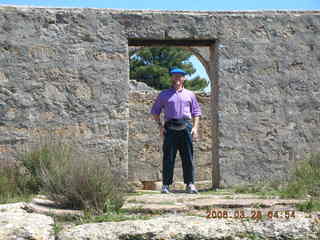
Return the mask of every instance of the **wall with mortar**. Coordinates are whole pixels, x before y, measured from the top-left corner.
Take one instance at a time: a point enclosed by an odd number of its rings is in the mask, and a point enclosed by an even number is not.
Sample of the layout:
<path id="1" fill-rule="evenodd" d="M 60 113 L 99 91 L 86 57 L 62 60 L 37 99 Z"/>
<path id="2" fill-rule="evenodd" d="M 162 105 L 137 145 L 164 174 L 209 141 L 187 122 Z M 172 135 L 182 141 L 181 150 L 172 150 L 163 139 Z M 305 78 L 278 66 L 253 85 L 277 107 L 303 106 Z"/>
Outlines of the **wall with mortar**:
<path id="1" fill-rule="evenodd" d="M 211 59 L 209 74 L 214 85 L 210 117 L 214 127 L 212 138 L 213 162 L 219 169 L 221 184 L 226 185 L 261 180 L 282 178 L 286 176 L 289 168 L 295 160 L 303 158 L 305 153 L 318 150 L 320 145 L 320 79 L 320 12 L 291 12 L 281 11 L 259 12 L 202 12 L 128 11 L 97 9 L 27 8 L 21 7 L 0 7 L 0 158 L 14 157 L 18 145 L 32 140 L 36 134 L 51 127 L 63 134 L 73 134 L 82 144 L 84 149 L 89 149 L 98 154 L 105 154 L 109 162 L 129 175 L 128 166 L 133 160 L 128 157 L 129 92 L 128 79 L 128 39 L 151 40 L 215 40 L 214 55 Z"/>
<path id="2" fill-rule="evenodd" d="M 128 169 L 128 95 L 128 73 L 127 40 L 122 27 L 109 13 L 86 9 L 43 9 L 4 7 L 0 9 L 0 142 L 2 150 L 1 159 L 13 155 L 20 144 L 36 140 L 36 136 L 49 129 L 63 136 L 74 135 L 82 145 L 83 150 L 92 151 L 98 155 L 107 155 L 109 163 L 126 173 Z"/>

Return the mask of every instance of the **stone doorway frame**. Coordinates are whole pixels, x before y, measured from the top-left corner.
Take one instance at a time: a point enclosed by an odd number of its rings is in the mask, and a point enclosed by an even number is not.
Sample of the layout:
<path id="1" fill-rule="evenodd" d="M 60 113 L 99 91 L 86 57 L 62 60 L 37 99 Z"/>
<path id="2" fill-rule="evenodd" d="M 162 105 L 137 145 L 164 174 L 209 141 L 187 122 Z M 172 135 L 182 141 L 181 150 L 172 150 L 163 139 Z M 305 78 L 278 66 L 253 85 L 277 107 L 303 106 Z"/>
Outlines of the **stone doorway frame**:
<path id="1" fill-rule="evenodd" d="M 210 80 L 211 84 L 211 94 L 210 101 L 211 109 L 211 113 L 212 149 L 212 189 L 216 189 L 220 187 L 220 175 L 219 152 L 219 133 L 218 129 L 219 125 L 219 117 L 218 113 L 219 99 L 219 78 L 218 71 L 219 55 L 218 51 L 219 41 L 215 39 L 213 40 L 202 40 L 180 39 L 161 40 L 151 39 L 128 39 L 128 48 L 131 47 L 180 47 L 185 48 L 193 53 L 200 61 L 203 65 L 206 70 Z M 208 51 L 203 51 L 204 46 L 208 48 Z"/>

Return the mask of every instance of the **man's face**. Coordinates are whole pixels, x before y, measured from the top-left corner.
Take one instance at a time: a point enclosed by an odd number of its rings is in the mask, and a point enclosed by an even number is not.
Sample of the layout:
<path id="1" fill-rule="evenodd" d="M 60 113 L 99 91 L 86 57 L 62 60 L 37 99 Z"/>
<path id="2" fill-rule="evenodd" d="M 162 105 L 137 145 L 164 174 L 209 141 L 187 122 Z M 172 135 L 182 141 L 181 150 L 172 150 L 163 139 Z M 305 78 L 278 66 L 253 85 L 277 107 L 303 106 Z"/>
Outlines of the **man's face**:
<path id="1" fill-rule="evenodd" d="M 183 85 L 183 84 L 185 80 L 185 76 L 181 74 L 172 74 L 171 78 L 172 82 L 172 84 L 177 85 Z"/>

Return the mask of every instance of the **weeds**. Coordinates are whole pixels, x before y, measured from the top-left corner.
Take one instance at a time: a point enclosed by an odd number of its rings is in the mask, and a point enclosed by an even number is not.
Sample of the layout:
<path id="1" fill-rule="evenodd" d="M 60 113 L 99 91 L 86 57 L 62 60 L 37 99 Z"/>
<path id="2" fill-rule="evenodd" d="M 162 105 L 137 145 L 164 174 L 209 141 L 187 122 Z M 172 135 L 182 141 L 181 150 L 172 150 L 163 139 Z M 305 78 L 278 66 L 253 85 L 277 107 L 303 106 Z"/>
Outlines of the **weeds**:
<path id="1" fill-rule="evenodd" d="M 63 227 L 61 223 L 56 223 L 56 222 L 51 226 L 53 227 L 53 231 L 55 236 L 64 229 L 63 228 Z"/>
<path id="2" fill-rule="evenodd" d="M 61 206 L 73 209 L 81 209 L 90 212 L 95 215 L 100 215 L 104 213 L 118 211 L 124 203 L 125 193 L 131 191 L 127 183 L 120 173 L 111 169 L 105 156 L 99 156 L 91 152 L 82 151 L 79 145 L 75 141 L 64 139 L 58 136 L 50 135 L 40 139 L 36 145 L 32 145 L 25 146 L 18 155 L 17 163 L 17 167 L 13 168 L 1 168 L 2 173 L 0 179 L 0 196 L 8 195 L 9 199 L 26 192 L 36 194 L 41 192 Z M 9 171 L 7 169 L 14 169 Z"/>
<path id="3" fill-rule="evenodd" d="M 215 190 L 209 189 L 211 190 L 200 190 L 199 193 L 203 195 L 210 195 L 208 194 L 213 195 L 232 195 L 232 192 L 230 192 L 230 189 L 219 189 Z"/>
<path id="4" fill-rule="evenodd" d="M 101 214 L 107 212 L 111 212 L 119 210 L 124 203 L 124 196 L 125 192 L 129 191 L 129 187 L 119 173 L 112 171 L 103 157 L 87 152 L 80 151 L 80 149 L 75 143 L 59 141 L 54 141 L 40 149 L 46 153 L 38 156 L 44 156 L 44 159 L 40 158 L 30 162 L 40 162 L 39 167 L 39 171 L 35 173 L 40 180 L 41 184 L 41 188 L 48 197 L 50 199 L 65 207 L 75 209 L 83 209 L 91 212 L 95 214 Z"/>
<path id="5" fill-rule="evenodd" d="M 128 200 L 127 203 L 132 203 L 139 204 L 137 203 L 141 204 L 145 204 L 146 202 L 142 200 L 131 199 L 133 200 Z"/>
<path id="6" fill-rule="evenodd" d="M 268 181 L 262 181 L 264 182 L 259 182 L 255 184 L 239 185 L 234 187 L 233 189 L 234 193 L 240 193 L 255 194 L 259 195 L 263 197 L 270 196 L 274 196 L 279 195 L 281 187 L 281 183 L 278 181 L 272 181 L 266 182 Z"/>
<path id="7" fill-rule="evenodd" d="M 311 199 L 307 201 L 304 201 L 306 202 L 296 204 L 296 208 L 300 211 L 306 212 L 319 211 L 320 211 L 320 200 L 317 200 Z"/>
<path id="8" fill-rule="evenodd" d="M 255 184 L 245 185 L 240 185 L 235 187 L 234 190 L 235 193 L 250 193 L 259 195 L 264 197 L 269 196 L 279 196 L 283 198 L 302 198 L 309 197 L 316 201 L 310 202 L 305 207 L 309 209 L 311 205 L 314 206 L 319 199 L 320 201 L 320 153 L 313 153 L 304 160 L 298 162 L 295 167 L 292 171 L 291 175 L 291 179 L 287 182 L 274 181 L 266 182 L 260 182 Z"/>
<path id="9" fill-rule="evenodd" d="M 0 203 L 10 203 L 22 201 L 29 201 L 31 197 L 33 192 L 28 189 L 28 183 L 31 177 L 26 175 L 20 171 L 18 165 L 15 163 L 9 163 L 9 161 L 3 160 L 0 167 Z"/>
<path id="10" fill-rule="evenodd" d="M 137 191 L 133 192 L 130 192 L 125 195 L 130 196 L 139 196 L 147 194 L 149 195 L 150 194 L 161 194 L 160 191 Z"/>
<path id="11" fill-rule="evenodd" d="M 64 225 L 79 225 L 89 223 L 111 222 L 116 222 L 130 220 L 147 220 L 151 218 L 151 216 L 143 214 L 134 214 L 130 211 L 126 210 L 120 210 L 116 212 L 110 212 L 99 215 L 95 215 L 90 211 L 84 211 L 84 215 L 82 216 L 60 216 L 48 215 L 54 218 L 54 222 L 55 222 L 53 226 L 56 233 L 62 230 Z"/>
<path id="12" fill-rule="evenodd" d="M 132 212 L 121 210 L 122 211 L 115 212 L 111 212 L 104 214 L 96 216 L 89 213 L 84 216 L 79 218 L 76 224 L 94 223 L 107 222 L 116 222 L 130 220 L 138 220 L 138 219 L 142 220 L 146 220 L 151 219 L 151 216 L 142 215 L 138 215 L 132 214 Z"/>
<path id="13" fill-rule="evenodd" d="M 283 197 L 290 197 L 294 198 L 305 197 L 308 195 L 313 199 L 320 200 L 320 153 L 312 153 L 307 159 L 303 161 L 298 162 L 293 171 L 292 178 L 285 188 L 282 190 L 281 195 Z"/>

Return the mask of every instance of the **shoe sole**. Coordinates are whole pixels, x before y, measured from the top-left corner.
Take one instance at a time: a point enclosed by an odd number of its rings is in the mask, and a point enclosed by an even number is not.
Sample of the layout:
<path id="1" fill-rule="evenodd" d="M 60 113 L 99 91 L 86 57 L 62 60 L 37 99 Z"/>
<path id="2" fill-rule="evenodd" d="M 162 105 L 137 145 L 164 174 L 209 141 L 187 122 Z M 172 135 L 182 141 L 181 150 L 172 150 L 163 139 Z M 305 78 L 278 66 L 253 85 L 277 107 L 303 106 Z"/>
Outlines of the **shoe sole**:
<path id="1" fill-rule="evenodd" d="M 198 194 L 198 191 L 196 190 L 187 190 L 185 191 L 189 194 Z"/>
<path id="2" fill-rule="evenodd" d="M 161 193 L 166 194 L 172 193 L 169 191 L 170 190 L 166 191 L 161 191 Z"/>

